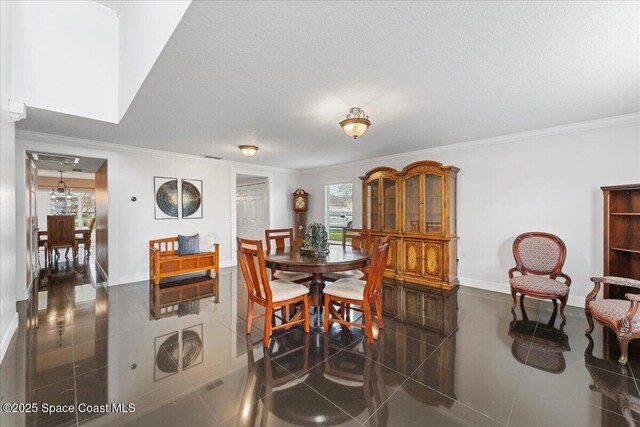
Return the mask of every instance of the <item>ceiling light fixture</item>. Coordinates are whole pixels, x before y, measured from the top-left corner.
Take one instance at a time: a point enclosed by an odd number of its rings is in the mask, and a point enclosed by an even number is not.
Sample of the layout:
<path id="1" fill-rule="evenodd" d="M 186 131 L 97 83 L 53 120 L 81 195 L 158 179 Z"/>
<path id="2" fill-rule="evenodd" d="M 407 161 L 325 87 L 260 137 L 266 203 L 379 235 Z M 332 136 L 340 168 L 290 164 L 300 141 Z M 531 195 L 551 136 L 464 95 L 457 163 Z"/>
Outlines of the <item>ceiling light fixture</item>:
<path id="1" fill-rule="evenodd" d="M 345 119 L 339 123 L 346 135 L 355 139 L 363 135 L 371 124 L 369 118 L 361 108 L 357 107 L 353 107 L 349 109 L 349 112 Z"/>
<path id="2" fill-rule="evenodd" d="M 240 145 L 239 148 L 243 155 L 247 157 L 251 157 L 255 155 L 259 148 L 257 146 L 253 145 Z"/>
<path id="3" fill-rule="evenodd" d="M 64 182 L 62 177 L 63 171 L 59 171 L 60 173 L 60 180 L 58 183 L 57 188 L 55 188 L 50 191 L 50 195 L 52 199 L 56 199 L 71 198 L 71 189 L 67 187 L 65 182 Z"/>

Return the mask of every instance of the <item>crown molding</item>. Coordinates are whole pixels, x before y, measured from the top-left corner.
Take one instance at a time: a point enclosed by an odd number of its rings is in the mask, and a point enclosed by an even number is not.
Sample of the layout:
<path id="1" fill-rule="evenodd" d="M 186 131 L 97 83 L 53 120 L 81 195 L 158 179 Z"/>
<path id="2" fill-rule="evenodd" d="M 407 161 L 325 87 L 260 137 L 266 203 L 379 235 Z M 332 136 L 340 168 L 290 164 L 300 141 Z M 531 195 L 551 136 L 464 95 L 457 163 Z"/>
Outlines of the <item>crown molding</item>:
<path id="1" fill-rule="evenodd" d="M 300 173 L 308 174 L 328 171 L 357 166 L 367 165 L 374 162 L 383 164 L 387 161 L 394 159 L 409 157 L 420 158 L 425 158 L 432 154 L 484 147 L 509 143 L 558 135 L 574 133 L 595 129 L 614 126 L 636 123 L 640 122 L 640 112 L 637 112 L 628 114 L 563 125 L 541 129 L 470 141 L 440 146 L 424 149 L 376 157 L 304 170 Z"/>
<path id="2" fill-rule="evenodd" d="M 173 158 L 181 158 L 186 160 L 208 162 L 238 168 L 276 172 L 292 174 L 298 174 L 302 171 L 292 169 L 256 164 L 251 164 L 221 159 L 222 160 L 210 159 L 195 155 L 138 147 L 73 137 L 16 129 L 16 140 L 44 143 L 55 145 L 61 145 L 94 149 L 102 151 L 111 152 L 131 153 L 149 155 L 160 157 L 164 157 L 169 156 Z"/>

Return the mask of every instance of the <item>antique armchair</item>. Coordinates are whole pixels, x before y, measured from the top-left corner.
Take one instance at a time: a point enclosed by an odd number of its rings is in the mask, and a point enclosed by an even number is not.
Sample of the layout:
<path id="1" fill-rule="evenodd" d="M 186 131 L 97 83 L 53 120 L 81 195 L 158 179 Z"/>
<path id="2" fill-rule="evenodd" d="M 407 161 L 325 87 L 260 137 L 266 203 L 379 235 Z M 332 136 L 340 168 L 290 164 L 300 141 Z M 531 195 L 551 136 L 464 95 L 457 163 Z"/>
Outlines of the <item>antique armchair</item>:
<path id="1" fill-rule="evenodd" d="M 513 244 L 513 253 L 517 266 L 509 270 L 510 285 L 513 302 L 511 309 L 514 312 L 517 302 L 517 292 L 521 294 L 520 301 L 522 305 L 525 295 L 532 297 L 552 300 L 555 309 L 557 305 L 557 300 L 561 300 L 560 313 L 562 320 L 566 321 L 564 310 L 568 297 L 571 278 L 561 271 L 566 258 L 566 246 L 560 238 L 552 234 L 540 232 L 531 232 L 518 235 Z M 519 272 L 521 276 L 514 276 L 514 272 Z M 564 283 L 555 279 L 564 278 Z"/>
<path id="2" fill-rule="evenodd" d="M 585 302 L 585 313 L 589 326 L 586 331 L 586 335 L 590 335 L 594 328 L 593 319 L 614 330 L 621 350 L 621 355 L 618 361 L 621 364 L 626 364 L 628 355 L 628 344 L 631 339 L 635 339 L 640 337 L 640 316 L 637 312 L 640 299 L 640 295 L 628 293 L 625 296 L 629 301 L 617 299 L 606 299 L 596 300 L 597 295 L 603 283 L 608 285 L 621 286 L 636 288 L 640 291 L 640 281 L 631 279 L 609 276 L 604 277 L 595 277 L 591 278 L 595 285 L 593 290 L 587 296 Z"/>

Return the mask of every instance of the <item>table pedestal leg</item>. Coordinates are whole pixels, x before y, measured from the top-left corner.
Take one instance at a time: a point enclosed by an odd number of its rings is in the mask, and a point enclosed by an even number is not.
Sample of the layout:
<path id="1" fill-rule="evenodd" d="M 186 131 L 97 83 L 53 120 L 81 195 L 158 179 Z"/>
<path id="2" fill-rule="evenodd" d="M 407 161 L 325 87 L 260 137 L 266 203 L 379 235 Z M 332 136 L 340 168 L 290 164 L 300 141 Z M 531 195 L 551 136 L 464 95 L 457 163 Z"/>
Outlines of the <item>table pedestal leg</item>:
<path id="1" fill-rule="evenodd" d="M 309 286 L 310 305 L 314 307 L 322 307 L 324 302 L 323 299 L 323 289 L 325 285 L 322 273 L 312 273 L 312 279 Z"/>

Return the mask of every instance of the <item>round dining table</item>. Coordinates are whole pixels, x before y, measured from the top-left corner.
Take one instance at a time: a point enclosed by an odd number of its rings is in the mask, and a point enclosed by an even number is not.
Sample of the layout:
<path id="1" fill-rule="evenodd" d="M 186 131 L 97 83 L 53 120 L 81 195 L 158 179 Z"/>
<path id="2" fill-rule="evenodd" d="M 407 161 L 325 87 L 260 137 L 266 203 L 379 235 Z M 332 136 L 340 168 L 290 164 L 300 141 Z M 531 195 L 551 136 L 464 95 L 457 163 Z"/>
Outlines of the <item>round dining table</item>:
<path id="1" fill-rule="evenodd" d="M 363 268 L 370 264 L 371 254 L 368 250 L 360 249 L 355 249 L 351 247 L 333 246 L 328 254 L 324 255 L 312 256 L 300 253 L 299 245 L 277 249 L 273 249 L 265 254 L 265 263 L 267 268 L 284 271 L 295 272 L 311 273 L 312 277 L 309 286 L 310 304 L 315 307 L 321 307 L 323 303 L 323 289 L 325 285 L 323 274 Z"/>

